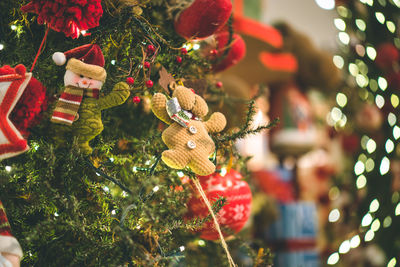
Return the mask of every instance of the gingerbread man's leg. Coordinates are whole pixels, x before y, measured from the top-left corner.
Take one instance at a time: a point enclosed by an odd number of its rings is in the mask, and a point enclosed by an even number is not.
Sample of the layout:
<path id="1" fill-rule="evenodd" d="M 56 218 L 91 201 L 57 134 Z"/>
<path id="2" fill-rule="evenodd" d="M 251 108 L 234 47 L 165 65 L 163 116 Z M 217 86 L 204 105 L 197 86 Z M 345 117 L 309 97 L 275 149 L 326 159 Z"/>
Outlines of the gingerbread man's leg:
<path id="1" fill-rule="evenodd" d="M 189 163 L 189 167 L 191 168 L 193 172 L 199 175 L 204 176 L 209 175 L 215 172 L 215 165 L 209 160 L 207 155 L 203 155 L 202 157 L 192 158 L 191 162 Z"/>
<path id="2" fill-rule="evenodd" d="M 171 150 L 167 150 L 162 153 L 162 159 L 165 164 L 172 168 L 177 169 L 182 169 L 187 166 L 189 162 L 189 158 L 187 154 L 183 151 L 170 149 Z"/>

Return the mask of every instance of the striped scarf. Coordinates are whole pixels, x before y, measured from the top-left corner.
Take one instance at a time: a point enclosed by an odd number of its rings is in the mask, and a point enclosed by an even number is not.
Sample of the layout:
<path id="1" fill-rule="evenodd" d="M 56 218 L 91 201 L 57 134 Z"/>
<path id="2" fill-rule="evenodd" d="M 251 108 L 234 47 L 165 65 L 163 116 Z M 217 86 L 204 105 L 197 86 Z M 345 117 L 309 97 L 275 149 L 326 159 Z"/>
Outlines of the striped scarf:
<path id="1" fill-rule="evenodd" d="M 99 89 L 83 88 L 76 87 L 72 86 L 67 86 L 61 95 L 57 103 L 51 118 L 52 122 L 66 125 L 71 126 L 74 121 L 79 109 L 81 103 L 84 96 L 92 97 L 97 99 L 99 96 Z"/>
<path id="2" fill-rule="evenodd" d="M 10 225 L 7 218 L 2 202 L 0 200 L 0 236 L 11 236 L 11 230 Z"/>

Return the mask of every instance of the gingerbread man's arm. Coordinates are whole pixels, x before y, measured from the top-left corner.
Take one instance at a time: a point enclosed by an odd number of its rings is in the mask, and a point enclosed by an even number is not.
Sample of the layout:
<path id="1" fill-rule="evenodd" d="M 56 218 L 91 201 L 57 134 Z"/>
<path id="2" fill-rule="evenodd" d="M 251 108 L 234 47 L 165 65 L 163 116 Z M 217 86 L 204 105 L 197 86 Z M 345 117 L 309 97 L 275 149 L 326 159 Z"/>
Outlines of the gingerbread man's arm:
<path id="1" fill-rule="evenodd" d="M 165 95 L 161 93 L 157 93 L 152 97 L 151 102 L 151 108 L 156 117 L 157 117 L 164 122 L 168 124 L 172 124 L 173 121 L 168 114 L 167 111 L 166 107 L 167 99 Z"/>
<path id="2" fill-rule="evenodd" d="M 208 132 L 213 133 L 221 132 L 225 127 L 227 122 L 225 117 L 222 113 L 218 112 L 216 112 L 212 114 L 208 121 L 204 122 L 204 124 Z"/>
<path id="3" fill-rule="evenodd" d="M 130 89 L 128 84 L 124 82 L 118 82 L 114 87 L 112 91 L 107 95 L 98 99 L 98 107 L 102 110 L 106 109 L 123 104 L 129 96 L 130 94 Z"/>

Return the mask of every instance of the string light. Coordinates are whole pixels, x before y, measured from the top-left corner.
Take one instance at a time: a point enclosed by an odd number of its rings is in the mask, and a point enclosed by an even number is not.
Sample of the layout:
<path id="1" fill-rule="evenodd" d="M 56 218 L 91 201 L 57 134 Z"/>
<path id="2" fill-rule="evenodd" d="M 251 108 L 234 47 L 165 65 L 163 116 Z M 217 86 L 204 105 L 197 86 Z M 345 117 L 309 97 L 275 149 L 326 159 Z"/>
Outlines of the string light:
<path id="1" fill-rule="evenodd" d="M 339 260 L 339 253 L 335 252 L 336 253 L 331 254 L 328 259 L 327 262 L 328 265 L 332 265 L 336 264 Z"/>
<path id="2" fill-rule="evenodd" d="M 372 224 L 371 226 L 371 230 L 375 232 L 379 230 L 380 226 L 380 222 L 379 219 L 375 219 Z"/>
<path id="3" fill-rule="evenodd" d="M 356 19 L 355 22 L 358 29 L 362 31 L 365 31 L 366 27 L 366 26 L 365 22 L 361 19 Z"/>
<path id="4" fill-rule="evenodd" d="M 383 223 L 383 227 L 386 228 L 390 227 L 390 226 L 392 223 L 392 218 L 389 216 L 388 216 L 384 219 Z"/>
<path id="5" fill-rule="evenodd" d="M 371 60 L 375 60 L 376 56 L 376 51 L 373 47 L 369 46 L 367 46 L 366 49 L 367 55 Z"/>
<path id="6" fill-rule="evenodd" d="M 356 185 L 358 189 L 361 189 L 365 187 L 367 183 L 366 177 L 364 175 L 360 175 L 357 179 L 356 181 Z"/>
<path id="7" fill-rule="evenodd" d="M 396 140 L 400 137 L 400 129 L 397 125 L 393 127 L 393 135 Z"/>
<path id="8" fill-rule="evenodd" d="M 367 233 L 366 233 L 364 238 L 365 242 L 367 242 L 372 241 L 375 235 L 374 231 L 370 230 L 368 230 Z"/>
<path id="9" fill-rule="evenodd" d="M 363 227 L 369 226 L 372 222 L 372 218 L 373 219 L 370 213 L 367 213 L 363 218 L 361 224 L 362 228 Z"/>
<path id="10" fill-rule="evenodd" d="M 334 20 L 334 24 L 337 29 L 341 31 L 345 31 L 346 27 L 345 21 L 343 19 L 337 18 L 335 19 Z"/>
<path id="11" fill-rule="evenodd" d="M 341 56 L 337 55 L 334 55 L 333 58 L 333 62 L 336 67 L 340 69 L 342 69 L 344 65 L 344 60 Z"/>
<path id="12" fill-rule="evenodd" d="M 344 240 L 346 241 L 343 241 L 341 245 L 339 247 L 339 253 L 344 254 L 345 254 L 350 251 L 351 246 L 350 245 L 350 241 L 348 240 Z"/>
<path id="13" fill-rule="evenodd" d="M 7 172 L 11 172 L 12 169 L 11 166 L 6 166 L 5 169 Z"/>
<path id="14" fill-rule="evenodd" d="M 396 259 L 394 256 L 389 262 L 387 266 L 388 267 L 395 267 L 397 262 L 396 263 Z"/>
<path id="15" fill-rule="evenodd" d="M 390 166 L 390 162 L 388 158 L 386 157 L 384 157 L 381 162 L 380 169 L 380 171 L 381 175 L 385 175 L 389 170 Z"/>
<path id="16" fill-rule="evenodd" d="M 359 246 L 361 242 L 359 235 L 355 235 L 357 236 L 352 237 L 350 241 L 350 244 L 351 248 L 355 248 Z"/>
<path id="17" fill-rule="evenodd" d="M 339 220 L 340 216 L 340 211 L 337 209 L 333 209 L 335 210 L 332 210 L 329 214 L 328 218 L 329 222 L 335 222 Z"/>
<path id="18" fill-rule="evenodd" d="M 375 199 L 370 203 L 369 212 L 373 213 L 377 211 L 378 210 L 380 205 L 379 206 L 379 201 L 376 199 Z"/>
<path id="19" fill-rule="evenodd" d="M 396 108 L 399 104 L 400 100 L 399 102 L 399 97 L 397 95 L 393 94 L 391 96 L 391 103 L 394 108 Z"/>
<path id="20" fill-rule="evenodd" d="M 1 44 L 0 42 L 0 51 L 4 49 L 4 44 Z"/>
<path id="21" fill-rule="evenodd" d="M 378 84 L 379 88 L 383 91 L 385 91 L 388 85 L 388 84 L 385 78 L 381 77 L 379 77 L 378 80 Z"/>

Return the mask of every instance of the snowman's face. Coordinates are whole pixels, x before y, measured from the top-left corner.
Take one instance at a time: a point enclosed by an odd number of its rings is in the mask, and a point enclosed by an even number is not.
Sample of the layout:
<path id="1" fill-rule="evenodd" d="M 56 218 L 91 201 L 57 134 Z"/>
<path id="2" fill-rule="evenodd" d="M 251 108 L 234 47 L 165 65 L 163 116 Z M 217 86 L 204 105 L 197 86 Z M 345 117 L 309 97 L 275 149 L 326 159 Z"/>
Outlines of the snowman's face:
<path id="1" fill-rule="evenodd" d="M 103 82 L 98 80 L 93 79 L 73 72 L 70 70 L 66 70 L 64 78 L 64 85 L 67 86 L 69 85 L 81 88 L 101 89 Z"/>

